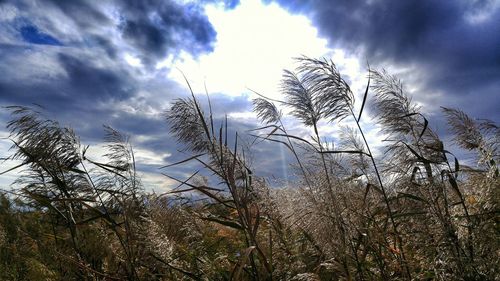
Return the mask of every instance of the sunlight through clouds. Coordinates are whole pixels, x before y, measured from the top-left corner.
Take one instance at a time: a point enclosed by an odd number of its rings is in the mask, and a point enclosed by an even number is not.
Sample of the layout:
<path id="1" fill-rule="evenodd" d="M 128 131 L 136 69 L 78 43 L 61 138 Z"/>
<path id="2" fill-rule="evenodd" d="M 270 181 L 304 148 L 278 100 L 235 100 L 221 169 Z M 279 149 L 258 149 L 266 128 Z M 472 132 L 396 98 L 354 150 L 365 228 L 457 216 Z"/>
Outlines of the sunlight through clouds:
<path id="1" fill-rule="evenodd" d="M 278 84 L 281 78 L 283 68 L 293 68 L 293 57 L 304 55 L 315 57 L 326 56 L 332 50 L 328 48 L 326 39 L 318 37 L 318 32 L 307 18 L 303 16 L 291 15 L 276 4 L 264 4 L 257 0 L 246 0 L 233 10 L 224 10 L 222 6 L 210 5 L 206 6 L 206 12 L 210 21 L 217 32 L 217 37 L 213 52 L 199 57 L 197 60 L 185 52 L 175 61 L 169 77 L 177 81 L 181 84 L 185 84 L 183 77 L 178 70 L 183 71 L 197 92 L 204 92 L 204 80 L 206 82 L 209 92 L 221 92 L 232 95 L 238 95 L 250 88 L 270 96 L 276 96 Z M 172 58 L 166 60 L 167 64 Z"/>
<path id="2" fill-rule="evenodd" d="M 368 78 L 367 61 L 373 69 L 385 69 L 403 81 L 405 90 L 429 119 L 429 126 L 445 133 L 446 124 L 441 117 L 441 106 L 466 108 L 472 116 L 497 120 L 498 70 L 496 60 L 498 51 L 497 20 L 500 9 L 499 1 L 464 1 L 433 3 L 433 10 L 427 10 L 428 1 L 296 1 L 262 0 L 220 1 L 169 0 L 149 1 L 49 1 L 45 6 L 30 0 L 0 1 L 0 57 L 2 61 L 0 83 L 2 105 L 43 105 L 52 118 L 63 121 L 82 135 L 82 143 L 102 143 L 102 123 L 107 124 L 132 136 L 131 141 L 137 148 L 137 157 L 146 162 L 148 171 L 163 161 L 173 161 L 177 150 L 176 143 L 170 137 L 162 115 L 175 99 L 190 97 L 183 73 L 206 107 L 205 83 L 218 119 L 227 114 L 230 124 L 242 135 L 259 124 L 252 107 L 253 90 L 272 98 L 283 99 L 279 86 L 284 69 L 294 70 L 297 65 L 293 58 L 303 55 L 313 58 L 325 58 L 334 62 L 355 96 L 354 112 L 359 113 Z M 371 100 L 375 94 L 371 91 L 361 121 L 376 153 L 385 137 L 376 125 Z M 311 128 L 301 127 L 294 117 L 285 117 L 284 123 L 303 137 L 309 138 Z M 320 122 L 319 126 L 329 140 L 335 140 L 339 133 L 336 123 Z M 341 123 L 352 126 L 353 118 L 346 118 Z M 5 123 L 8 118 L 6 113 L 0 117 Z M 281 107 L 285 116 L 289 109 Z M 264 172 L 273 170 L 265 167 Z"/>
<path id="3" fill-rule="evenodd" d="M 183 72 L 196 94 L 204 94 L 206 82 L 208 93 L 213 96 L 219 93 L 231 96 L 244 96 L 248 99 L 255 97 L 249 89 L 254 90 L 270 98 L 282 99 L 279 87 L 284 69 L 294 70 L 297 65 L 293 59 L 302 55 L 311 57 L 331 59 L 336 64 L 344 78 L 349 83 L 356 98 L 355 110 L 359 111 L 367 80 L 367 65 L 349 52 L 338 48 L 332 49 L 327 39 L 319 37 L 318 32 L 309 19 L 300 15 L 292 15 L 275 3 L 264 4 L 257 0 L 242 1 L 234 10 L 226 10 L 220 5 L 206 5 L 206 13 L 217 34 L 213 52 L 195 58 L 184 52 L 178 57 L 170 56 L 156 67 L 160 68 L 167 67 L 171 69 L 168 78 L 175 80 L 184 87 L 188 88 L 182 74 Z M 382 135 L 375 128 L 372 118 L 367 118 L 362 121 L 367 127 L 367 133 L 377 137 L 373 147 L 377 150 L 381 145 Z M 255 115 L 249 107 L 247 111 L 230 113 L 229 118 L 236 120 L 256 122 Z M 339 133 L 332 124 L 324 122 L 320 125 L 327 138 L 336 141 Z M 288 178 L 288 164 L 285 160 L 285 152 L 283 147 L 275 147 L 280 151 L 281 161 L 281 173 L 277 172 L 281 178 Z M 285 123 L 290 127 L 297 121 L 286 117 Z M 309 128 L 300 128 L 306 139 L 310 134 Z M 288 112 L 288 108 L 282 108 L 284 112 Z M 224 105 L 213 104 L 218 108 Z"/>

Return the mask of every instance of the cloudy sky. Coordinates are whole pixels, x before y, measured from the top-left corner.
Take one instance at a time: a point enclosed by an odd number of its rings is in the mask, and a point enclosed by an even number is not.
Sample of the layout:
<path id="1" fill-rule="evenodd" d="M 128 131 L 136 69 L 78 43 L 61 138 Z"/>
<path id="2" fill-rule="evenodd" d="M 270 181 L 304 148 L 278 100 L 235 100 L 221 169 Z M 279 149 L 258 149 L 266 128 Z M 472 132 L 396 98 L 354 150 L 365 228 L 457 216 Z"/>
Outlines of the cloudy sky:
<path id="1" fill-rule="evenodd" d="M 102 125 L 107 124 L 130 136 L 146 184 L 162 191 L 173 183 L 161 176 L 157 167 L 180 160 L 186 154 L 178 153 L 182 148 L 168 133 L 162 114 L 176 98 L 187 97 L 189 93 L 181 73 L 185 73 L 197 94 L 203 99 L 205 84 L 219 119 L 227 113 L 231 129 L 242 133 L 258 126 L 251 107 L 252 89 L 271 97 L 280 98 L 279 83 L 283 69 L 294 69 L 293 57 L 302 55 L 331 58 L 337 65 L 359 99 L 366 82 L 366 61 L 375 69 L 385 68 L 402 79 L 407 91 L 429 117 L 433 128 L 446 136 L 446 128 L 438 106 L 459 107 L 475 118 L 486 118 L 499 122 L 500 115 L 500 1 L 492 0 L 406 0 L 346 0 L 280 1 L 238 0 L 228 1 L 148 0 L 70 1 L 0 0 L 0 105 L 31 105 L 35 103 L 44 107 L 47 116 L 75 129 L 83 144 L 90 144 L 94 156 L 103 152 L 99 145 L 104 135 Z M 255 169 L 259 175 L 278 178 L 289 176 L 286 167 L 286 154 L 274 145 L 261 145 L 255 152 Z M 382 137 L 373 123 L 365 121 L 371 140 L 376 146 Z M 4 108 L 0 113 L 0 138 L 8 137 L 5 125 L 10 116 Z M 8 156 L 11 143 L 4 139 L 0 143 L 0 157 Z M 15 178 L 13 174 L 1 176 L 0 183 L 5 184 Z M 187 167 L 172 172 L 180 176 L 190 171 Z M 326 126 L 324 130 L 335 136 L 335 131 Z M 292 127 L 294 120 L 286 120 Z M 0 168 L 10 165 L 4 162 Z"/>

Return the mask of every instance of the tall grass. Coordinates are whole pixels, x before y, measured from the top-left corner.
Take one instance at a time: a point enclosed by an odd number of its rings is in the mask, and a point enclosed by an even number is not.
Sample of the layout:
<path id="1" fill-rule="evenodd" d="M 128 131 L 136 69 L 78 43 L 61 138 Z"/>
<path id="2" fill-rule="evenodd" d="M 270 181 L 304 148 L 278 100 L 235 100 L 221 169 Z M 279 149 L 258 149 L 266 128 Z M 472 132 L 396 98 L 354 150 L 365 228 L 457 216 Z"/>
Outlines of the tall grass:
<path id="1" fill-rule="evenodd" d="M 242 146 L 240 135 L 229 131 L 227 118 L 217 127 L 210 101 L 208 108 L 202 108 L 193 91 L 188 98 L 176 100 L 164 115 L 172 133 L 191 156 L 162 168 L 162 173 L 168 178 L 178 182 L 178 186 L 165 194 L 149 194 L 144 191 L 136 172 L 134 154 L 127 137 L 106 126 L 109 162 L 97 162 L 87 156 L 88 147 L 81 145 L 73 131 L 43 117 L 40 113 L 26 107 L 9 107 L 14 119 L 8 124 L 15 151 L 13 158 L 20 160 L 28 175 L 20 178 L 15 200 L 3 197 L 0 207 L 0 256 L 14 266 L 1 265 L 3 279 L 78 280 L 498 280 L 500 275 L 498 146 L 500 132 L 494 121 L 476 121 L 460 110 L 443 108 L 457 145 L 474 153 L 478 164 L 472 167 L 464 165 L 446 147 L 420 110 L 405 93 L 401 81 L 383 71 L 369 70 L 366 88 L 359 102 L 332 61 L 301 57 L 297 70 L 284 72 L 282 83 L 283 100 L 269 99 L 262 95 L 253 101 L 255 113 L 263 124 L 251 132 L 251 137 L 285 147 L 293 157 L 297 180 L 285 188 L 269 188 L 265 179 L 255 175 L 247 158 L 252 152 Z M 363 120 L 368 103 L 373 103 L 377 121 L 387 137 L 383 156 L 375 158 L 372 140 L 367 138 Z M 201 168 L 185 178 L 176 178 L 171 172 L 174 166 L 184 165 L 195 161 Z M 283 118 L 285 113 L 301 122 L 310 138 L 287 128 Z M 334 144 L 325 140 L 327 136 L 321 129 L 323 125 L 339 127 L 341 133 Z M 26 248 L 22 241 L 33 241 L 38 247 Z M 19 228 L 10 227 L 15 220 Z M 35 260 L 39 267 L 30 267 Z M 211 179 L 200 175 L 212 174 Z"/>

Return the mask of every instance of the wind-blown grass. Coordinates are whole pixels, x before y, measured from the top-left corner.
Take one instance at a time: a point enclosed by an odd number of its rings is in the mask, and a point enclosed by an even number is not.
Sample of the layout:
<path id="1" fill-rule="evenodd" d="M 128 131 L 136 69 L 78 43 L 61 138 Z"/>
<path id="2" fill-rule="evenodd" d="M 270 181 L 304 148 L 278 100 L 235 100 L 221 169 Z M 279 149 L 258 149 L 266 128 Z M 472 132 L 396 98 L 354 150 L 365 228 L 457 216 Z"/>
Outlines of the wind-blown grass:
<path id="1" fill-rule="evenodd" d="M 253 101 L 255 113 L 263 124 L 250 132 L 250 137 L 284 146 L 294 157 L 297 180 L 285 188 L 270 188 L 264 179 L 255 174 L 247 158 L 253 152 L 242 146 L 240 134 L 228 131 L 227 117 L 218 128 L 214 124 L 211 103 L 208 109 L 202 108 L 194 93 L 188 98 L 176 100 L 165 114 L 171 133 L 184 147 L 188 158 L 160 168 L 167 178 L 178 182 L 177 187 L 164 194 L 147 194 L 137 174 L 134 153 L 127 137 L 106 126 L 106 164 L 87 157 L 88 146 L 84 146 L 72 130 L 44 117 L 38 111 L 25 107 L 9 107 L 13 118 L 8 124 L 14 151 L 12 158 L 22 161 L 17 169 L 23 168 L 29 173 L 19 179 L 18 188 L 0 200 L 0 279 L 13 280 L 496 280 L 500 277 L 499 209 L 499 128 L 493 121 L 473 119 L 460 110 L 443 108 L 456 144 L 476 154 L 477 165 L 469 168 L 453 155 L 405 91 L 401 81 L 383 71 L 369 70 L 367 85 L 361 101 L 355 101 L 354 94 L 332 61 L 300 57 L 298 69 L 284 71 L 282 83 L 283 100 L 270 100 L 261 95 Z M 365 105 L 373 101 L 377 121 L 388 136 L 383 157 L 378 160 L 372 152 L 372 140 L 367 138 L 362 123 Z M 283 121 L 284 111 L 297 119 L 310 134 L 307 138 L 294 134 Z M 319 128 L 319 121 L 340 128 L 339 142 L 333 144 L 325 141 L 325 135 Z M 171 175 L 173 167 L 195 161 L 201 168 L 184 178 Z M 360 111 L 355 112 L 355 102 L 361 102 Z M 212 174 L 210 180 L 200 174 Z"/>

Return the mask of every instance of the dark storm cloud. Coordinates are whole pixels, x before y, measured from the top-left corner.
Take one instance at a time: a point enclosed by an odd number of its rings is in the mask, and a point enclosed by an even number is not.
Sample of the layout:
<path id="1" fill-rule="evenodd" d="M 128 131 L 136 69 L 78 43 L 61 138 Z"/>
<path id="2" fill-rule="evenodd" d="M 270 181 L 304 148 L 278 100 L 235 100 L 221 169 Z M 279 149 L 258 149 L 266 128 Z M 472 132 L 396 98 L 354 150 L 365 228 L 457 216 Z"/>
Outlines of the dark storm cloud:
<path id="1" fill-rule="evenodd" d="M 52 42 L 60 42 L 64 44 L 79 47 L 86 47 L 94 45 L 105 48 L 108 54 L 113 54 L 123 47 L 131 47 L 146 63 L 154 65 L 156 61 L 180 50 L 186 50 L 194 55 L 212 50 L 212 44 L 215 39 L 216 33 L 206 16 L 200 4 L 195 2 L 183 4 L 177 1 L 162 1 L 158 0 L 140 1 L 119 0 L 106 2 L 85 0 L 63 1 L 49 0 L 39 2 L 25 1 L 7 1 L 3 5 L 10 5 L 16 7 L 18 13 L 14 24 L 25 23 L 17 29 L 25 37 L 31 38 L 33 34 L 39 34 L 34 39 L 40 39 L 46 33 L 51 34 Z M 115 30 L 124 41 L 111 43 L 105 36 L 111 37 L 108 30 Z M 233 1 L 227 3 L 228 8 L 234 5 Z M 27 42 L 36 43 L 32 39 Z"/>
<path id="2" fill-rule="evenodd" d="M 107 69 L 99 68 L 70 55 L 60 54 L 58 57 L 59 62 L 68 75 L 64 85 L 59 85 L 61 90 L 71 95 L 71 97 L 77 100 L 82 98 L 92 100 L 93 102 L 104 101 L 110 99 L 122 100 L 130 96 L 134 92 L 134 87 L 128 82 L 133 79 L 127 72 L 118 70 L 111 71 Z"/>
<path id="3" fill-rule="evenodd" d="M 119 4 L 123 12 L 122 16 L 123 20 L 121 27 L 124 37 L 133 45 L 142 51 L 142 56 L 145 60 L 151 56 L 156 57 L 164 57 L 172 47 L 179 45 L 188 50 L 194 53 L 212 50 L 212 43 L 215 39 L 216 33 L 199 6 L 193 3 L 182 5 L 173 1 L 123 1 Z"/>
<path id="4" fill-rule="evenodd" d="M 159 91 L 149 85 L 165 86 L 173 82 L 158 81 L 166 79 L 154 75 L 146 83 L 140 79 L 142 74 L 130 67 L 122 58 L 127 52 L 142 58 L 146 67 L 153 68 L 156 62 L 183 49 L 196 56 L 200 52 L 208 52 L 215 37 L 215 32 L 200 6 L 193 4 L 181 4 L 176 1 L 113 1 L 109 2 L 80 0 L 70 1 L 45 0 L 40 2 L 26 1 L 7 1 L 1 4 L 0 51 L 1 68 L 0 85 L 0 104 L 25 104 L 38 103 L 60 116 L 72 118 L 66 113 L 81 110 L 93 111 L 99 105 L 110 103 L 108 109 L 113 109 L 113 103 L 133 98 L 138 92 L 147 90 L 152 96 Z"/>
<path id="5" fill-rule="evenodd" d="M 278 1 L 293 12 L 309 15 L 321 35 L 327 37 L 334 46 L 342 48 L 369 60 L 373 67 L 382 67 L 394 64 L 400 66 L 416 66 L 417 73 L 408 73 L 408 80 L 419 75 L 423 80 L 417 81 L 427 95 L 433 95 L 439 91 L 443 94 L 442 105 L 463 107 L 473 115 L 500 120 L 500 103 L 498 97 L 500 74 L 500 13 L 499 4 L 494 1 L 445 1 L 423 0 L 399 1 L 358 0 Z M 430 103 L 432 97 L 416 96 L 416 100 Z"/>
<path id="6" fill-rule="evenodd" d="M 48 55 L 60 68 L 61 74 L 39 73 L 35 68 L 31 74 L 19 73 L 12 67 L 15 62 L 24 58 L 29 59 L 31 54 L 38 52 L 30 48 L 13 50 L 1 47 L 5 51 L 0 54 L 0 58 L 5 64 L 0 67 L 4 75 L 0 76 L 0 90 L 2 94 L 1 103 L 6 104 L 25 104 L 36 103 L 44 106 L 49 110 L 83 110 L 91 108 L 97 104 L 111 100 L 123 100 L 131 96 L 134 92 L 134 86 L 131 82 L 132 78 L 129 73 L 121 69 L 109 69 L 95 66 L 92 62 L 82 60 L 73 55 L 62 53 Z M 37 66 L 29 63 L 28 68 Z"/>

